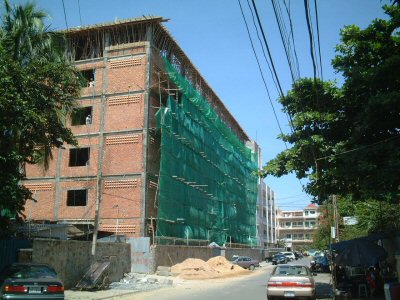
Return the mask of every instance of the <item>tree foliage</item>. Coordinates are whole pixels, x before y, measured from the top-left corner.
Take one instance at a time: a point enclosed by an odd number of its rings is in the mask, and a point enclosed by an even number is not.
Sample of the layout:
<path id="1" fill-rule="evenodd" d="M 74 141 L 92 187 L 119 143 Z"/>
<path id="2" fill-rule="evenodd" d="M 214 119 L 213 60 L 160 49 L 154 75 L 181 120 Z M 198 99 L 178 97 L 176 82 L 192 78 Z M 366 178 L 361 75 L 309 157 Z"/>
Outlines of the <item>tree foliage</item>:
<path id="1" fill-rule="evenodd" d="M 317 202 L 323 203 L 331 193 L 358 200 L 373 199 L 399 202 L 400 188 L 400 71 L 400 33 L 400 6 L 384 6 L 385 12 L 389 15 L 389 20 L 374 20 L 364 31 L 354 25 L 343 28 L 341 32 L 341 43 L 336 47 L 337 54 L 333 61 L 334 69 L 343 74 L 344 84 L 340 88 L 331 82 L 324 82 L 305 78 L 296 82 L 284 98 L 279 99 L 287 113 L 291 116 L 292 133 L 280 135 L 281 139 L 291 144 L 291 148 L 280 153 L 264 167 L 264 175 L 280 176 L 294 172 L 299 179 L 306 178 L 310 180 L 306 187 L 306 192 L 314 196 Z"/>
<path id="2" fill-rule="evenodd" d="M 47 14 L 39 10 L 31 3 L 12 6 L 5 0 L 5 14 L 2 18 L 0 32 L 0 167 L 2 171 L 0 175 L 0 210 L 6 210 L 12 213 L 21 213 L 26 200 L 32 199 L 31 193 L 21 185 L 21 181 L 24 177 L 24 164 L 44 163 L 46 167 L 54 147 L 60 147 L 65 143 L 75 144 L 76 142 L 70 130 L 65 127 L 65 115 L 70 112 L 74 105 L 74 99 L 78 97 L 80 88 L 76 71 L 64 57 L 65 48 L 62 35 L 52 32 L 43 24 Z"/>

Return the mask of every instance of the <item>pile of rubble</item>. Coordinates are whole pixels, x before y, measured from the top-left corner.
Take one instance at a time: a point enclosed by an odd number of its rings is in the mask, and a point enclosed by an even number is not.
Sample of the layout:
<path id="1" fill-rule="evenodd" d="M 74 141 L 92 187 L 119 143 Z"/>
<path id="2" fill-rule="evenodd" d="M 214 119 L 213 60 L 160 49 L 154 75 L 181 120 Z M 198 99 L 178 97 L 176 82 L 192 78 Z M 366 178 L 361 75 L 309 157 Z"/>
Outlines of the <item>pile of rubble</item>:
<path id="1" fill-rule="evenodd" d="M 159 278 L 156 276 L 134 273 L 128 273 L 118 282 L 114 282 L 109 285 L 110 289 L 120 290 L 139 291 L 144 291 L 151 290 L 163 287 L 170 286 L 173 284 L 173 280 L 166 278 Z"/>

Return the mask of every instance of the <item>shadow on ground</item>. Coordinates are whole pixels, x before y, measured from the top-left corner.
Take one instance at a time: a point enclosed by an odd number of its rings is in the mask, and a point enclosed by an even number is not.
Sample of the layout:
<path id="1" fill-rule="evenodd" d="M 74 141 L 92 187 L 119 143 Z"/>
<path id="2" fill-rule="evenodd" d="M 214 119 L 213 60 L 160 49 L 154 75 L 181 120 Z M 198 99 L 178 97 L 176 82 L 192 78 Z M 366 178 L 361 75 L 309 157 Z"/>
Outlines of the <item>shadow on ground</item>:
<path id="1" fill-rule="evenodd" d="M 332 294 L 332 288 L 331 284 L 328 283 L 316 282 L 316 298 L 319 299 L 330 299 Z"/>

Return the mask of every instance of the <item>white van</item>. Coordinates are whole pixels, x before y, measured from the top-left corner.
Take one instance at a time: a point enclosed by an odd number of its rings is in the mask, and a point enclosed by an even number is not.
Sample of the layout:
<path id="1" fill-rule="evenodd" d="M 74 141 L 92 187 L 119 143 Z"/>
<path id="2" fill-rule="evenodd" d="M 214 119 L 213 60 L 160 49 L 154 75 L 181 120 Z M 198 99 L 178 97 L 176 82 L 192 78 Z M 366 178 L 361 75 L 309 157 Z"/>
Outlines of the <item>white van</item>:
<path id="1" fill-rule="evenodd" d="M 280 254 L 282 254 L 289 258 L 291 262 L 292 261 L 295 260 L 295 256 L 293 252 L 286 251 L 284 252 L 280 252 Z"/>

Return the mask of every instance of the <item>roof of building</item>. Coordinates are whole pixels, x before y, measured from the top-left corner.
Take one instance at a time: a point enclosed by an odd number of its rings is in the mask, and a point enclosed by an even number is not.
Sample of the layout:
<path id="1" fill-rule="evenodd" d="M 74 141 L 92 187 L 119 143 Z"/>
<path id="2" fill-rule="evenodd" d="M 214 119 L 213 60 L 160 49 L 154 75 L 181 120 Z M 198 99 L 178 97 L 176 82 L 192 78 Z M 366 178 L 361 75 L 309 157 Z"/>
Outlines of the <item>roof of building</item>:
<path id="1" fill-rule="evenodd" d="M 313 203 L 309 204 L 309 205 L 304 208 L 306 209 L 316 209 L 317 207 L 317 205 Z"/>

